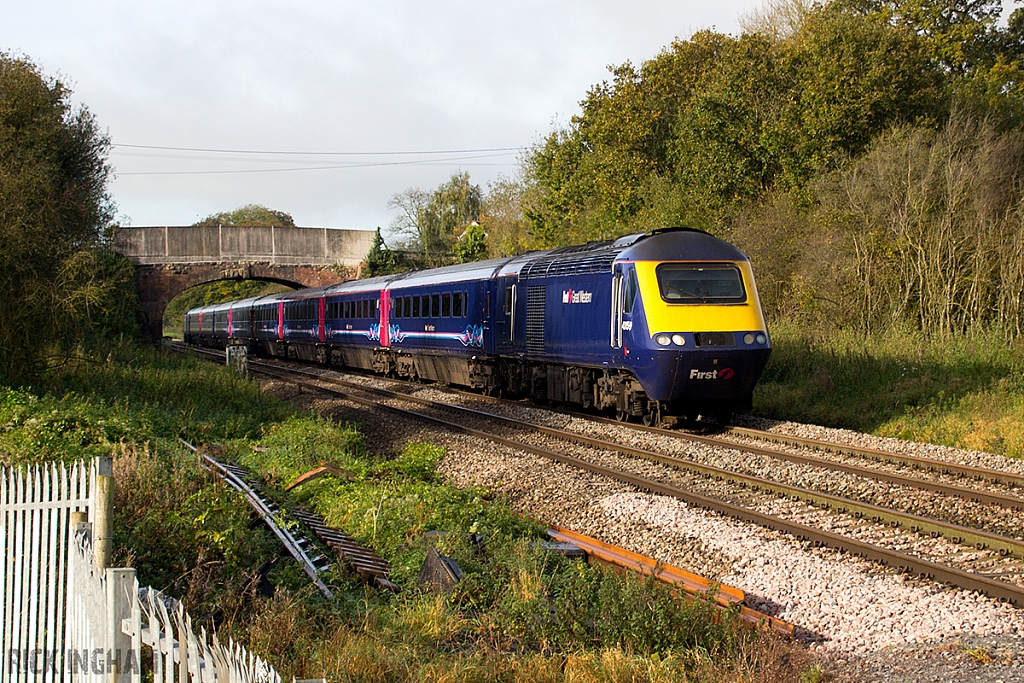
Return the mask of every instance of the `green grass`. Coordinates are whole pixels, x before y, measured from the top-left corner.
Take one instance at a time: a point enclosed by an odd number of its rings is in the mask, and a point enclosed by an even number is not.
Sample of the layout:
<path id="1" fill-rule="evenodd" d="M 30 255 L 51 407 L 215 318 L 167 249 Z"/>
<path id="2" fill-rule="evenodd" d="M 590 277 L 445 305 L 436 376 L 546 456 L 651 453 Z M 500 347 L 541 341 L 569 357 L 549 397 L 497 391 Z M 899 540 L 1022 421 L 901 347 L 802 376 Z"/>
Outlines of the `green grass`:
<path id="1" fill-rule="evenodd" d="M 209 362 L 190 357 L 174 357 L 149 348 L 121 346 L 99 354 L 79 354 L 54 371 L 37 386 L 22 390 L 0 387 L 0 459 L 6 465 L 43 460 L 68 460 L 109 454 L 120 442 L 147 442 L 172 443 L 179 437 L 197 441 L 226 440 L 260 436 L 264 424 L 284 419 L 292 410 L 260 392 L 257 386 L 236 377 Z"/>
<path id="2" fill-rule="evenodd" d="M 868 337 L 852 333 L 838 333 L 826 339 L 816 339 L 796 325 L 783 323 L 772 326 L 774 352 L 755 395 L 755 415 L 853 429 L 881 435 L 989 451 L 1016 457 L 1024 456 L 1024 341 L 1007 342 L 1002 335 L 989 334 L 932 340 L 909 331 L 893 331 Z"/>

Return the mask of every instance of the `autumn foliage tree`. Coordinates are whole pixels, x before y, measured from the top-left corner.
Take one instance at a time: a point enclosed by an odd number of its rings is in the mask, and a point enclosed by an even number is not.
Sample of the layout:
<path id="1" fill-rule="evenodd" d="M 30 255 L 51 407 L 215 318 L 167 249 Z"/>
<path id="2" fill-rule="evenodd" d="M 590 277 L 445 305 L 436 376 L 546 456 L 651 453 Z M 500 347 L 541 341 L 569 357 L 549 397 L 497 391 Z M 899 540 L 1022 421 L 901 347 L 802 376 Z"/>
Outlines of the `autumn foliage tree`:
<path id="1" fill-rule="evenodd" d="M 1024 326 L 1018 301 L 1024 282 L 1019 256 L 1024 230 L 1024 169 L 1018 143 L 1024 121 L 1024 9 L 1018 9 L 1000 26 L 1000 0 L 834 0 L 822 4 L 797 0 L 772 0 L 745 22 L 746 32 L 736 37 L 705 30 L 674 43 L 648 62 L 612 67 L 609 80 L 591 88 L 569 125 L 551 132 L 526 158 L 522 213 L 526 232 L 536 246 L 557 246 L 672 225 L 698 227 L 732 240 L 754 258 L 767 308 L 772 316 L 797 316 L 820 327 L 853 327 L 869 331 L 898 323 L 941 335 L 994 326 L 1019 335 Z"/>
<path id="2" fill-rule="evenodd" d="M 103 247 L 102 231 L 112 220 L 113 206 L 106 187 L 112 171 L 106 160 L 110 142 L 86 107 L 72 107 L 70 90 L 59 80 L 47 77 L 28 59 L 0 52 L 0 287 L 5 293 L 0 302 L 0 381 L 17 382 L 32 378 L 49 352 L 72 347 L 90 331 L 128 318 L 128 330 L 136 325 L 133 306 L 134 288 L 130 267 Z"/>

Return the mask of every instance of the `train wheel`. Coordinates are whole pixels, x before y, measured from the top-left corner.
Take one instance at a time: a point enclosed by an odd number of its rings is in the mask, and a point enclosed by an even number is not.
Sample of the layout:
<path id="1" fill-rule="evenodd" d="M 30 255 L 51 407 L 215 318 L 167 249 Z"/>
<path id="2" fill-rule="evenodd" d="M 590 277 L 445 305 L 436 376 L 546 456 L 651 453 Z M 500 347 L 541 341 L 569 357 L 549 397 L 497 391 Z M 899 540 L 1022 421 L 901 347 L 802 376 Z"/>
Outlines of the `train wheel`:
<path id="1" fill-rule="evenodd" d="M 661 406 L 659 402 L 655 401 L 651 401 L 647 403 L 647 409 L 640 418 L 644 426 L 657 426 L 661 421 Z"/>

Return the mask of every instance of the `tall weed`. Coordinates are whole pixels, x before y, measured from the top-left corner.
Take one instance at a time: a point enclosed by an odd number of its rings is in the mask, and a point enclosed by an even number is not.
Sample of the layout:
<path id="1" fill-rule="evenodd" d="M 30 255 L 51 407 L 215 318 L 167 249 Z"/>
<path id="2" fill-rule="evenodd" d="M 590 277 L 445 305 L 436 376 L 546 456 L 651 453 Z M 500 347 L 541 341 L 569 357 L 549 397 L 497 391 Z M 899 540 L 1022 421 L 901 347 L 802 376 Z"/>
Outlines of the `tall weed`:
<path id="1" fill-rule="evenodd" d="M 773 418 L 808 422 L 960 447 L 976 448 L 1017 457 L 1024 456 L 1024 433 L 1018 428 L 1024 418 L 1024 345 L 993 332 L 944 338 L 928 337 L 916 331 L 896 328 L 870 335 L 846 331 L 816 335 L 792 323 L 783 322 L 772 326 L 774 352 L 755 394 L 755 413 Z"/>

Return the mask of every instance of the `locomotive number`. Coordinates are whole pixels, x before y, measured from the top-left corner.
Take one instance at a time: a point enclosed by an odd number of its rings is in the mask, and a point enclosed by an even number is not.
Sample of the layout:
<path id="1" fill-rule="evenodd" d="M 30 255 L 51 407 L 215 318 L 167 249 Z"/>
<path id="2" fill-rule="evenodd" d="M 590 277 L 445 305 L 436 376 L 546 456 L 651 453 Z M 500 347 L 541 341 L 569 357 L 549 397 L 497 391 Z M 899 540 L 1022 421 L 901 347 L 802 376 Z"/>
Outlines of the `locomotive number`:
<path id="1" fill-rule="evenodd" d="M 632 321 L 623 321 L 621 327 L 623 331 L 631 331 L 633 323 Z"/>

